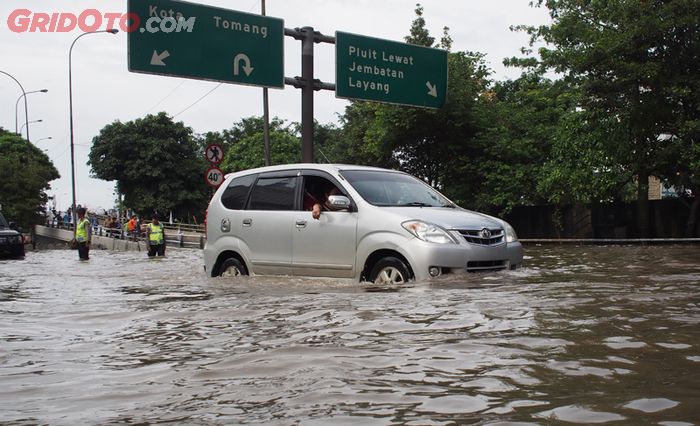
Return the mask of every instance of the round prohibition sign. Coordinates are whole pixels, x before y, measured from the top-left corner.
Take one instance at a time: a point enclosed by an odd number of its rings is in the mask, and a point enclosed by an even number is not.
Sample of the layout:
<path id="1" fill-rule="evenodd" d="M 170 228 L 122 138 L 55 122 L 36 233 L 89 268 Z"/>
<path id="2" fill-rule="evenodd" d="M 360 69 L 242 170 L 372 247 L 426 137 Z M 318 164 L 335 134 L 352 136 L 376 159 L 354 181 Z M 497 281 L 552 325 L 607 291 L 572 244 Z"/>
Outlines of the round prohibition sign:
<path id="1" fill-rule="evenodd" d="M 224 172 L 217 167 L 214 166 L 210 168 L 205 172 L 205 179 L 208 184 L 216 188 L 222 184 L 224 180 Z"/>
<path id="2" fill-rule="evenodd" d="M 218 144 L 211 144 L 206 147 L 205 152 L 205 157 L 207 161 L 215 165 L 220 163 L 223 159 L 223 153 L 224 155 L 223 148 Z"/>

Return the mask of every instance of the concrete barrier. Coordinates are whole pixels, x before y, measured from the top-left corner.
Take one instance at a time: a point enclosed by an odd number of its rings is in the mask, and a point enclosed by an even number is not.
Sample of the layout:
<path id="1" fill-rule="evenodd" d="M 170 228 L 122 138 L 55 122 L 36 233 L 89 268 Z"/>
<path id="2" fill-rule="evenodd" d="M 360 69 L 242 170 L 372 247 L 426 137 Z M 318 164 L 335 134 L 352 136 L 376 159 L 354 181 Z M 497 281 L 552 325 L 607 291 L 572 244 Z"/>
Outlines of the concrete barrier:
<path id="1" fill-rule="evenodd" d="M 92 248 L 120 251 L 147 251 L 147 243 L 142 237 L 138 242 L 131 239 L 102 236 L 93 233 L 92 240 Z M 203 234 L 191 232 L 184 233 L 182 232 L 166 232 L 166 247 L 178 248 L 203 249 L 206 240 Z M 58 244 L 67 243 L 73 238 L 73 231 L 65 229 L 36 225 L 34 229 L 34 235 L 40 240 L 51 241 L 50 246 L 54 247 Z"/>
<path id="2" fill-rule="evenodd" d="M 92 238 L 92 249 L 102 249 L 120 251 L 137 251 L 146 250 L 145 243 L 125 240 L 109 237 L 93 235 Z M 65 242 L 69 242 L 73 237 L 73 231 L 37 225 L 35 228 L 35 235 L 39 237 Z"/>

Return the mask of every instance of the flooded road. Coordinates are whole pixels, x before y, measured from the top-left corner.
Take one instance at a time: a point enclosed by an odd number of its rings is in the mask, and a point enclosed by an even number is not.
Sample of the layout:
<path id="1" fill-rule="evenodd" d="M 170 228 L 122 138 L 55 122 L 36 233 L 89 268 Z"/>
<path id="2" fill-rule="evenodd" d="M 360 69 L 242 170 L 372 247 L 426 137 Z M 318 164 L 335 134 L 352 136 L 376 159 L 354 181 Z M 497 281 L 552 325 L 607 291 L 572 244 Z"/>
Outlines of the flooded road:
<path id="1" fill-rule="evenodd" d="M 0 260 L 0 424 L 144 424 L 148 423 L 314 425 L 339 424 L 385 425 L 504 424 L 657 424 L 669 426 L 700 425 L 700 246 L 605 247 L 527 246 L 525 268 L 512 272 L 466 275 L 396 288 L 375 288 L 347 281 L 276 277 L 211 279 L 204 275 L 200 250 L 170 250 L 166 259 L 147 259 L 145 253 L 93 251 L 89 262 L 79 264 L 76 251 L 30 252 L 23 261 Z"/>

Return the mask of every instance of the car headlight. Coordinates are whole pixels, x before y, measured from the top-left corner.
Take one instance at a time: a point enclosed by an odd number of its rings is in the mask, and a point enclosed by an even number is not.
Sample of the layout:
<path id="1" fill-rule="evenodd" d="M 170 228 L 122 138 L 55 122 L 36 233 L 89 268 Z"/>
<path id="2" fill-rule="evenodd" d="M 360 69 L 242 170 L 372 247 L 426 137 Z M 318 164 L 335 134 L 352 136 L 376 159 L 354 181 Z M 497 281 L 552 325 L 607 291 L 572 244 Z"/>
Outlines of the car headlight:
<path id="1" fill-rule="evenodd" d="M 518 238 L 514 228 L 507 223 L 503 222 L 504 224 L 506 237 L 506 241 L 509 243 L 518 241 Z"/>
<path id="2" fill-rule="evenodd" d="M 447 231 L 436 225 L 416 220 L 412 220 L 402 223 L 402 226 L 409 232 L 416 237 L 424 241 L 439 244 L 455 244 L 457 243 Z"/>

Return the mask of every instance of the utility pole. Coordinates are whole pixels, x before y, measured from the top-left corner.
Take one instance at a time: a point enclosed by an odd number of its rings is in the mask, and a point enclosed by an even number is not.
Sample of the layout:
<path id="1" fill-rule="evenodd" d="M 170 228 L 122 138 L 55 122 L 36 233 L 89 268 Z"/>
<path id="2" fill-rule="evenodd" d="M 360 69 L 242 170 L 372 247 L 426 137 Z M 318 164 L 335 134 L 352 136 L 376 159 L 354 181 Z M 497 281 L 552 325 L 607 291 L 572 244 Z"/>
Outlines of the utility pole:
<path id="1" fill-rule="evenodd" d="M 269 109 L 268 88 L 264 86 L 263 91 L 263 113 L 264 121 L 263 125 L 264 135 L 264 146 L 265 166 L 271 166 L 270 143 L 269 114 Z M 262 16 L 266 16 L 265 0 L 262 0 Z"/>

